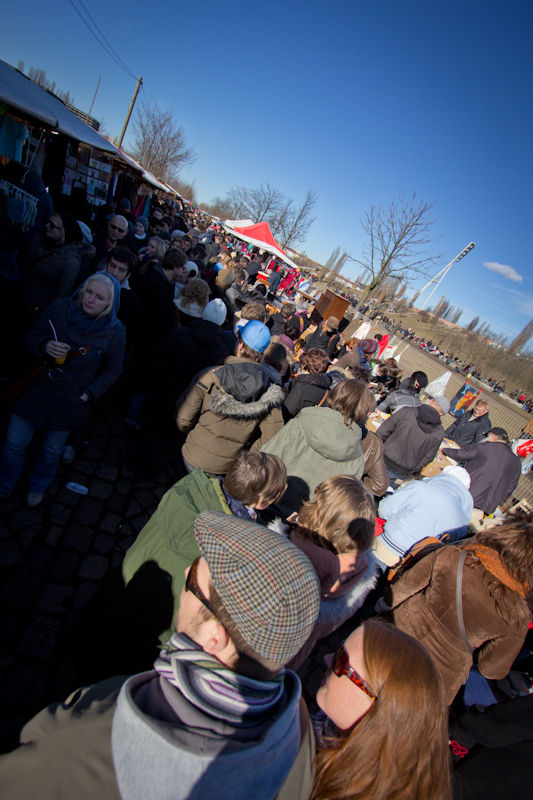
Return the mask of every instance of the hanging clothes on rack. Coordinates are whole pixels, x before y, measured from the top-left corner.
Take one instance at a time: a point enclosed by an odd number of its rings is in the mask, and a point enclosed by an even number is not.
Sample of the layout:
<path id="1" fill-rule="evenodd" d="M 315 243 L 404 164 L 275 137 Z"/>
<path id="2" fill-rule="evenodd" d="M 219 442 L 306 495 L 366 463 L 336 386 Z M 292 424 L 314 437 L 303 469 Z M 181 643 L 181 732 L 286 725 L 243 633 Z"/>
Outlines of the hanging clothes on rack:
<path id="1" fill-rule="evenodd" d="M 13 117 L 10 114 L 4 113 L 0 115 L 0 155 L 16 161 L 21 162 L 24 142 L 29 138 L 30 132 L 26 123 Z"/>
<path id="2" fill-rule="evenodd" d="M 21 227 L 22 230 L 26 231 L 34 225 L 38 211 L 38 198 L 30 194 L 19 187 L 12 184 L 4 179 L 0 179 L 0 212 L 15 224 Z"/>

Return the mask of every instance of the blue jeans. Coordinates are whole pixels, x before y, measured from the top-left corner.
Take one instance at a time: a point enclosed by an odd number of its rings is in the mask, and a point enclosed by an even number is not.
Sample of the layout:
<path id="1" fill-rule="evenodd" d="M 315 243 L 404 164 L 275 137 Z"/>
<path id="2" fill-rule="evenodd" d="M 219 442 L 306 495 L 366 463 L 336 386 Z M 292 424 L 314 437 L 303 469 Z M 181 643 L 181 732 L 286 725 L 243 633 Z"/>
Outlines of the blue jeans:
<path id="1" fill-rule="evenodd" d="M 15 414 L 12 414 L 10 421 L 0 460 L 0 496 L 7 494 L 12 491 L 18 481 L 23 467 L 26 449 L 32 438 L 35 428 L 28 422 Z M 56 472 L 64 445 L 70 431 L 46 430 L 41 452 L 29 478 L 29 492 L 41 494 L 47 489 Z"/>
<path id="2" fill-rule="evenodd" d="M 386 464 L 386 468 L 387 474 L 389 478 L 389 485 L 394 489 L 398 488 L 399 483 L 404 480 L 410 473 L 403 474 L 398 472 Z"/>

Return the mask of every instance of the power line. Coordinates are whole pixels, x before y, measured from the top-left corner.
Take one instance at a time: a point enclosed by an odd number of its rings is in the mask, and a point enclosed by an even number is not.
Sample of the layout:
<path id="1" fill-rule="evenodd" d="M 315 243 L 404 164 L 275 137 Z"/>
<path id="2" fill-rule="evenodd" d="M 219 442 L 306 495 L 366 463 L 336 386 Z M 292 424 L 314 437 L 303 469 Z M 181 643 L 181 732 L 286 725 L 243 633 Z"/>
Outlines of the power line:
<path id="1" fill-rule="evenodd" d="M 133 77 L 136 79 L 132 72 L 123 61 L 118 54 L 111 45 L 92 17 L 90 13 L 82 1 L 83 0 L 78 0 L 79 3 L 85 11 L 96 29 L 111 50 L 123 66 L 129 73 Z"/>
<path id="2" fill-rule="evenodd" d="M 98 37 L 91 28 L 79 10 L 74 3 L 73 0 L 69 0 L 70 3 L 90 32 L 107 53 L 123 71 L 135 80 L 138 80 L 133 73 L 122 63 L 113 54 L 108 48 Z"/>

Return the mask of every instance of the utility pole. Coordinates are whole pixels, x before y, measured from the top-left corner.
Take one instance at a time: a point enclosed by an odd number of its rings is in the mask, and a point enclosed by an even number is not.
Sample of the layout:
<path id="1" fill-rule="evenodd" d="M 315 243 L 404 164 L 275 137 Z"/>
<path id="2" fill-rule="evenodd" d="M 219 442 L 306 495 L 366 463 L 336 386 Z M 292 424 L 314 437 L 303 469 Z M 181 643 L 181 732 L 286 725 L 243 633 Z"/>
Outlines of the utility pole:
<path id="1" fill-rule="evenodd" d="M 93 98 L 88 114 L 88 116 L 90 116 L 96 97 L 99 87 L 101 79 L 101 77 L 100 75 L 98 81 L 97 85 Z"/>
<path id="2" fill-rule="evenodd" d="M 122 131 L 117 144 L 119 148 L 122 146 L 123 139 L 132 114 L 136 99 L 142 85 L 142 77 L 139 77 L 137 81 L 136 87 L 129 107 Z"/>

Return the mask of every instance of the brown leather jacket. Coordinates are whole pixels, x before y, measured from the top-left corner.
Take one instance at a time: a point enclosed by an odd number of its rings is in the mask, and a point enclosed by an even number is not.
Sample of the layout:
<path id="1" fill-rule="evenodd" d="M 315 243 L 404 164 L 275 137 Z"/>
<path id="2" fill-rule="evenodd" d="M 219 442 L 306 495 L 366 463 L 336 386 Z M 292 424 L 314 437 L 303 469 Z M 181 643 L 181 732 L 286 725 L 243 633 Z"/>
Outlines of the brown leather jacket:
<path id="1" fill-rule="evenodd" d="M 443 679 L 447 701 L 450 705 L 467 676 L 474 660 L 463 643 L 459 630 L 456 602 L 456 575 L 461 546 L 447 545 L 431 553 L 414 565 L 388 592 L 384 602 L 392 609 L 392 618 L 397 627 L 412 635 L 426 647 L 440 671 Z M 465 560 L 463 575 L 463 616 L 467 639 L 472 647 L 479 671 L 488 679 L 501 679 L 507 675 L 524 642 L 531 616 L 530 609 L 517 593 L 512 612 L 503 619 L 497 612 L 495 600 L 485 578 L 488 572 L 477 558 L 470 553 Z"/>
<path id="2" fill-rule="evenodd" d="M 389 485 L 389 480 L 384 460 L 384 446 L 382 440 L 373 432 L 366 430 L 363 434 L 361 445 L 364 457 L 364 469 L 362 481 L 365 485 L 372 493 L 378 497 L 382 497 L 385 493 Z"/>

